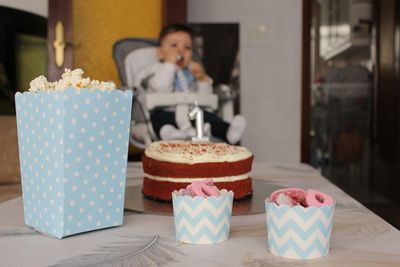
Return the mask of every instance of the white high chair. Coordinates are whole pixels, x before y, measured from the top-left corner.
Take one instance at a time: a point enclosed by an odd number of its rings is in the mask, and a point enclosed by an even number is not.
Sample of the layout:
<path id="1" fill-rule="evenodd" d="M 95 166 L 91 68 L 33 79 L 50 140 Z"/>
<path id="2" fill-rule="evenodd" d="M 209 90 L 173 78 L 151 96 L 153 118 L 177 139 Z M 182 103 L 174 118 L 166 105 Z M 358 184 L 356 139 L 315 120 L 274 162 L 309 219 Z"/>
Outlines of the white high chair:
<path id="1" fill-rule="evenodd" d="M 113 56 L 116 63 L 120 79 L 123 85 L 123 89 L 134 91 L 134 101 L 138 101 L 133 104 L 130 140 L 131 144 L 139 148 L 143 149 L 153 141 L 158 139 L 153 129 L 150 118 L 150 113 L 154 108 L 168 106 L 173 106 L 179 104 L 192 104 L 196 101 L 203 108 L 217 112 L 223 120 L 230 122 L 233 117 L 233 104 L 234 96 L 228 86 L 222 85 L 213 90 L 219 94 L 209 94 L 187 93 L 183 94 L 163 93 L 147 93 L 141 84 L 135 84 L 136 80 L 143 80 L 136 76 L 141 74 L 141 70 L 154 63 L 158 60 L 156 53 L 157 40 L 148 38 L 124 38 L 117 41 L 113 47 Z M 224 102 L 221 101 L 218 96 L 224 96 Z M 196 55 L 194 55 L 194 60 L 196 60 Z"/>

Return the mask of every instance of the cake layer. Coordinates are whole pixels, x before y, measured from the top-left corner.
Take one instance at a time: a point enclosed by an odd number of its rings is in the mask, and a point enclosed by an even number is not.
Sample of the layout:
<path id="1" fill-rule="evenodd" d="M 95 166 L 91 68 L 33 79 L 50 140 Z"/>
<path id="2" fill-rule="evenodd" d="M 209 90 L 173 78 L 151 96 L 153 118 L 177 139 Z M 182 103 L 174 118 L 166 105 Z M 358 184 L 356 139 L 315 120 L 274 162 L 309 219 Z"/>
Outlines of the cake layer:
<path id="1" fill-rule="evenodd" d="M 231 162 L 209 162 L 192 164 L 182 163 L 175 163 L 155 160 L 146 156 L 144 153 L 142 156 L 143 169 L 145 173 L 155 176 L 178 178 L 182 177 L 189 178 L 195 178 L 200 177 L 209 178 L 218 177 L 235 176 L 245 174 L 250 172 L 252 164 L 253 156 L 239 161 Z"/>
<path id="2" fill-rule="evenodd" d="M 144 177 L 143 184 L 142 193 L 147 197 L 153 198 L 158 200 L 171 201 L 172 197 L 171 193 L 175 190 L 179 190 L 186 187 L 191 183 L 187 183 L 164 181 L 160 181 L 149 179 L 148 177 Z M 234 199 L 241 199 L 246 197 L 252 194 L 252 181 L 250 177 L 249 178 L 242 180 L 231 182 L 213 182 L 216 187 L 228 190 L 232 190 L 234 193 Z"/>
<path id="3" fill-rule="evenodd" d="M 184 182 L 191 183 L 194 181 L 202 181 L 208 179 L 207 177 L 190 178 L 184 177 L 179 178 L 173 177 L 166 177 L 156 176 L 145 173 L 145 176 L 153 180 L 161 181 L 180 182 Z M 246 174 L 234 176 L 217 177 L 213 177 L 212 180 L 215 182 L 232 182 L 247 179 L 250 175 L 250 173 L 246 173 Z"/>

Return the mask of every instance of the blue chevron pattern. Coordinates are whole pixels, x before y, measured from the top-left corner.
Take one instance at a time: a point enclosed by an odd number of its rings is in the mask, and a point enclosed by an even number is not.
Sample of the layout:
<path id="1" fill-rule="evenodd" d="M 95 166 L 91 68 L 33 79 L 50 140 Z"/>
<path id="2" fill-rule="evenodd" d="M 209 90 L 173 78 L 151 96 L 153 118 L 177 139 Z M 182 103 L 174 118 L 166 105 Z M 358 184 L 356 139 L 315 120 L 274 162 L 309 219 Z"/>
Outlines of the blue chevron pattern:
<path id="1" fill-rule="evenodd" d="M 227 240 L 229 236 L 233 199 L 233 191 L 220 190 L 225 192 L 219 198 L 211 197 L 205 198 L 201 197 L 179 196 L 173 195 L 173 205 L 176 234 L 177 239 L 182 242 L 194 244 L 213 244 L 225 241 Z"/>
<path id="2" fill-rule="evenodd" d="M 266 202 L 266 214 L 268 237 L 268 243 L 270 251 L 276 255 L 289 258 L 304 259 L 309 259 L 322 257 L 328 254 L 330 246 L 330 240 L 332 229 L 332 222 L 335 205 L 327 206 L 322 206 L 321 208 L 313 207 L 304 208 L 300 206 L 290 207 L 287 205 L 277 205 L 274 203 Z"/>

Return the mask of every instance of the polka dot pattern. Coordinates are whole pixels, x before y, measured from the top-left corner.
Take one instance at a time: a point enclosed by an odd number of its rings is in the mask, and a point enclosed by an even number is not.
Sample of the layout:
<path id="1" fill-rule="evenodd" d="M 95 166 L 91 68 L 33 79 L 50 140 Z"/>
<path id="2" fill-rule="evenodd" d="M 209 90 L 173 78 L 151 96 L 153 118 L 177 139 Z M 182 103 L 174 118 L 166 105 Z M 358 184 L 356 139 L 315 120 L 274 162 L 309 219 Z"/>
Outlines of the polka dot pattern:
<path id="1" fill-rule="evenodd" d="M 106 91 L 69 88 L 61 91 L 16 94 L 17 121 L 24 208 L 25 223 L 39 230 L 59 238 L 87 231 L 114 226 L 122 224 L 125 187 L 130 118 L 132 99 L 132 93 L 128 91 Z"/>

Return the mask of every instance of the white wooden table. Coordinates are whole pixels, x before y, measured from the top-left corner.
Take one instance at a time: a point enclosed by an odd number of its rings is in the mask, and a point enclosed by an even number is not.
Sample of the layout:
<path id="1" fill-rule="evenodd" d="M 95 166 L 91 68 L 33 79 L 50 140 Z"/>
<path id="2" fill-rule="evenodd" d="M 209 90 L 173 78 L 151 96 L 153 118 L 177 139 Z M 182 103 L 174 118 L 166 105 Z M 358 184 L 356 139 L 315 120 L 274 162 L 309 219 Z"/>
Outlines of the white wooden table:
<path id="1" fill-rule="evenodd" d="M 170 266 L 317 266 L 400 266 L 400 232 L 396 229 L 335 186 L 308 165 L 253 164 L 253 179 L 261 179 L 271 184 L 286 187 L 314 188 L 332 195 L 337 202 L 335 212 L 330 254 L 326 257 L 314 260 L 290 260 L 273 255 L 268 251 L 265 214 L 233 216 L 229 241 L 214 245 L 188 245 L 176 241 L 173 217 L 126 212 L 123 226 L 90 232 L 65 238 L 61 240 L 43 235 L 24 225 L 22 199 L 19 198 L 0 204 L 0 266 L 101 266 L 157 266 L 163 264 Z M 127 185 L 136 185 L 141 183 L 142 177 L 141 163 L 129 163 Z"/>

